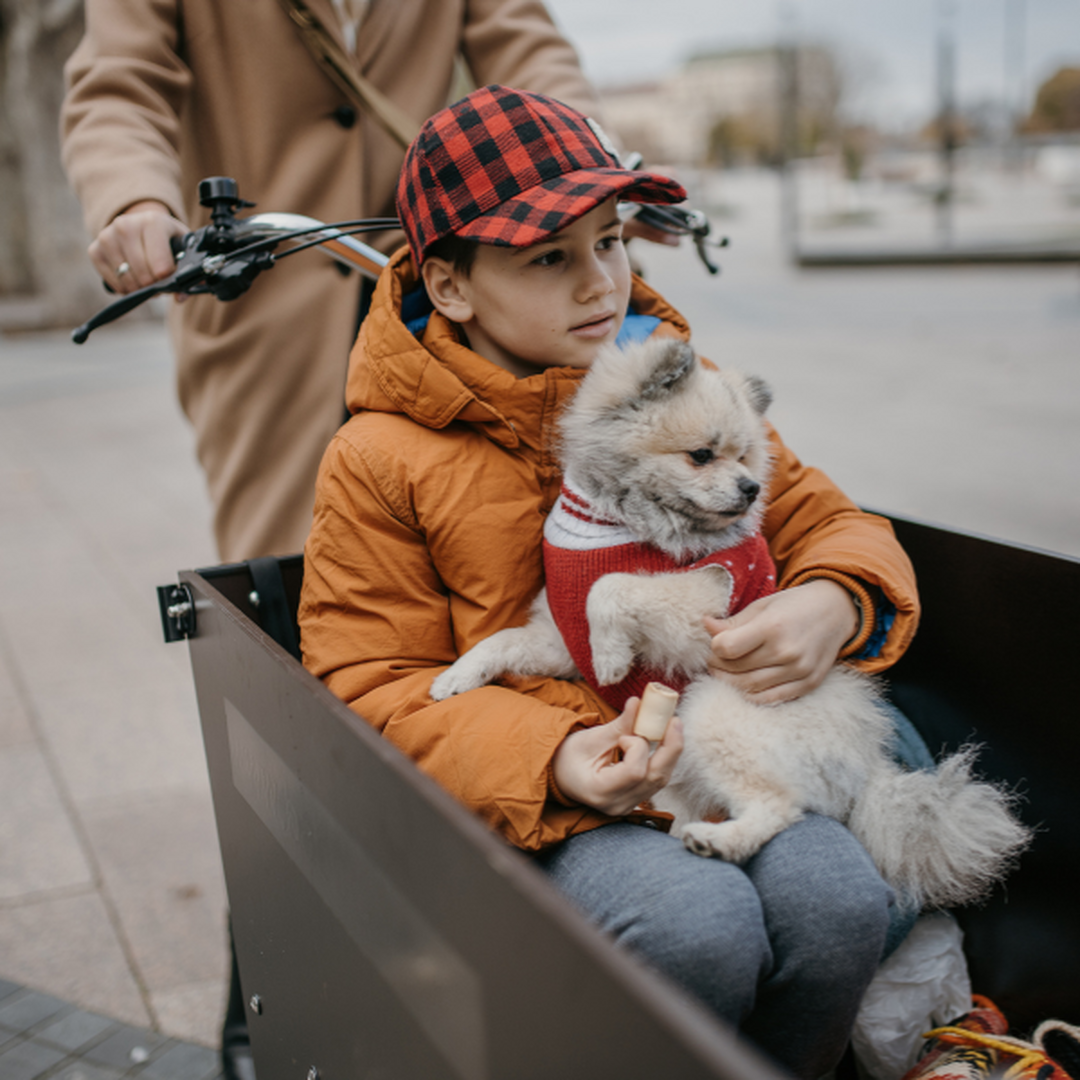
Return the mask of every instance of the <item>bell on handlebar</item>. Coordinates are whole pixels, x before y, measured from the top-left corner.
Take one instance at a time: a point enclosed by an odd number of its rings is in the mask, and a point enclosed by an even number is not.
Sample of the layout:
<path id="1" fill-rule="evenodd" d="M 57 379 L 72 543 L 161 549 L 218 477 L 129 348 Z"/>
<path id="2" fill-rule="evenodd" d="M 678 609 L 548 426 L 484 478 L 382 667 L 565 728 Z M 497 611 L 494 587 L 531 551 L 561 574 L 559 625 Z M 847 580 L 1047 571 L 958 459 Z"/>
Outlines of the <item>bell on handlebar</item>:
<path id="1" fill-rule="evenodd" d="M 223 200 L 233 203 L 239 202 L 238 187 L 237 183 L 233 178 L 220 176 L 204 178 L 199 184 L 198 189 L 200 204 L 212 208 L 218 200 Z"/>
<path id="2" fill-rule="evenodd" d="M 211 220 L 213 227 L 224 232 L 230 232 L 235 225 L 235 213 L 237 209 L 254 207 L 254 203 L 239 198 L 237 181 L 229 177 L 218 176 L 204 179 L 198 184 L 199 203 L 211 210 Z"/>

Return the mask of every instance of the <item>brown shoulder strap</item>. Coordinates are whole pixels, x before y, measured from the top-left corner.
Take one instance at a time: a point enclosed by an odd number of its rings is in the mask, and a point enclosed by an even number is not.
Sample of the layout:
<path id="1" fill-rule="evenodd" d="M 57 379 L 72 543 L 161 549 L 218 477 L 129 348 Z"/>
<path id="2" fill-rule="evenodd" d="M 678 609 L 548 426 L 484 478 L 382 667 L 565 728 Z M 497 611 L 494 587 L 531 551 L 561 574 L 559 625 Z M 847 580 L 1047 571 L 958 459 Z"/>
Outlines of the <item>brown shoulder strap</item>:
<path id="1" fill-rule="evenodd" d="M 344 92 L 366 111 L 404 148 L 408 147 L 419 130 L 419 125 L 357 71 L 355 65 L 337 41 L 303 0 L 279 0 L 297 27 L 301 38 L 322 68 Z"/>

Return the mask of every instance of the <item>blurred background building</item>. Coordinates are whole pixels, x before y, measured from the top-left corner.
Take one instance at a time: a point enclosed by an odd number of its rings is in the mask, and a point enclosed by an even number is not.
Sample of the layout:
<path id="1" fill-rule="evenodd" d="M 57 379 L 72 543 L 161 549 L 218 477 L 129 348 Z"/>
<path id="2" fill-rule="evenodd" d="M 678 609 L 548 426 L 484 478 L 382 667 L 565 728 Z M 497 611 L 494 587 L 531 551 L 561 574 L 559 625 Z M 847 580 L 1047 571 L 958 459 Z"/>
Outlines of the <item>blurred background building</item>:
<path id="1" fill-rule="evenodd" d="M 649 161 L 687 167 L 724 169 L 779 165 L 783 159 L 783 98 L 786 65 L 792 61 L 787 51 L 775 46 L 721 49 L 691 54 L 683 63 L 653 83 L 602 88 L 606 119 L 624 145 L 637 149 Z M 828 48 L 804 46 L 797 49 L 795 59 L 799 75 L 800 112 L 806 152 L 815 153 L 838 124 L 842 92 L 841 75 L 835 58 Z"/>
<path id="2" fill-rule="evenodd" d="M 556 0 L 552 5 L 602 89 L 606 118 L 624 146 L 678 172 L 699 200 L 723 212 L 725 177 L 750 170 L 781 170 L 787 181 L 777 216 L 791 230 L 790 249 L 899 253 L 978 248 L 981 256 L 1053 258 L 1080 250 L 1080 4 L 1077 0 L 1000 0 L 993 4 L 956 0 L 924 0 L 899 8 L 837 0 L 796 0 L 747 12 L 723 0 L 710 4 L 687 0 L 650 12 L 637 0 L 621 6 L 619 19 L 602 20 L 603 0 Z"/>

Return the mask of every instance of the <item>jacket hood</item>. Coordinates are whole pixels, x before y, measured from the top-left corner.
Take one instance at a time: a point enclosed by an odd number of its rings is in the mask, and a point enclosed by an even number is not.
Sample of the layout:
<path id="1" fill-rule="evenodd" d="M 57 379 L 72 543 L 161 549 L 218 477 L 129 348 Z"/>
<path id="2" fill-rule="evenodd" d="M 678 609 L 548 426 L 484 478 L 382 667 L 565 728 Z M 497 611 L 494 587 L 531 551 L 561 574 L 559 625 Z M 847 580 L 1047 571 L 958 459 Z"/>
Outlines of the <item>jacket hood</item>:
<path id="1" fill-rule="evenodd" d="M 562 396 L 553 384 L 578 381 L 585 373 L 582 369 L 554 368 L 521 379 L 478 355 L 460 341 L 456 325 L 432 309 L 406 247 L 395 253 L 377 283 L 370 311 L 362 325 L 350 358 L 345 400 L 350 412 L 371 411 L 401 413 L 429 428 L 441 429 L 455 419 L 483 426 L 488 437 L 510 448 L 532 440 L 535 418 L 545 411 L 537 408 L 537 396 L 548 402 L 553 391 Z M 689 327 L 683 316 L 635 276 L 631 296 L 631 309 L 619 338 L 632 340 L 657 333 L 689 339 Z"/>

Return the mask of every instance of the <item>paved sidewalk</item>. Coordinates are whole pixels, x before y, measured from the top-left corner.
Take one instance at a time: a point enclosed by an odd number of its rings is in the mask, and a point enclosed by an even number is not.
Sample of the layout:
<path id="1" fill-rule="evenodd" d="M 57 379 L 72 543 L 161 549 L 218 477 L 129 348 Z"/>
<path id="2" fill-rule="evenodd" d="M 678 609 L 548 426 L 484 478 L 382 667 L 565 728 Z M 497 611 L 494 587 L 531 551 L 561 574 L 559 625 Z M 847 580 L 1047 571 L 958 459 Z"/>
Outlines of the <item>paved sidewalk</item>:
<path id="1" fill-rule="evenodd" d="M 160 323 L 134 323 L 100 331 L 80 348 L 59 332 L 0 339 L 0 978 L 123 1023 L 211 1047 L 217 1038 L 227 971 L 226 902 L 186 647 L 163 644 L 153 587 L 174 580 L 177 569 L 216 563 L 203 484 L 193 458 L 192 437 L 173 399 L 171 360 Z"/>
<path id="2" fill-rule="evenodd" d="M 5 1080 L 118 1080 L 142 1076 L 146 1080 L 219 1080 L 221 1073 L 218 1053 L 207 1048 L 167 1037 L 159 1033 L 134 1027 L 77 1008 L 58 999 L 0 980 L 0 1076 Z"/>
<path id="3" fill-rule="evenodd" d="M 63 333 L 0 337 L 0 981 L 0 1078 L 148 1076 L 211 1077 L 227 975 L 226 902 L 186 647 L 162 642 L 154 586 L 175 580 L 176 570 L 215 564 L 209 512 L 189 430 L 175 405 L 166 336 L 157 323 L 131 323 L 99 330 L 80 348 Z M 692 318 L 701 352 L 768 377 L 777 397 L 771 416 L 803 458 L 825 468 L 856 498 L 869 505 L 1080 556 L 1080 274 L 1075 267 L 797 273 L 782 262 L 771 180 L 732 180 L 724 192 L 736 215 L 717 224 L 733 239 L 720 280 L 708 278 L 688 250 L 641 249 L 651 280 Z"/>

